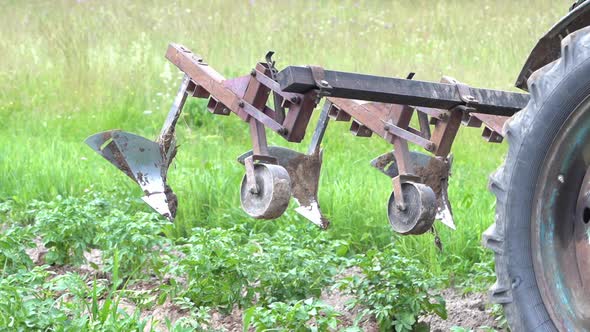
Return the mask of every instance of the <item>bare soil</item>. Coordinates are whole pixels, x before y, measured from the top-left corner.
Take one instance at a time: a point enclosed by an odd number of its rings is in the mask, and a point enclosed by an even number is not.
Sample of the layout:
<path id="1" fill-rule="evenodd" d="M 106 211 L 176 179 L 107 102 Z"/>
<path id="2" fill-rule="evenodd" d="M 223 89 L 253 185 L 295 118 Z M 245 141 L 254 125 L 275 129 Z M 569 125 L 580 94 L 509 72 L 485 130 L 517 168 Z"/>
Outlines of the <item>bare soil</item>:
<path id="1" fill-rule="evenodd" d="M 489 307 L 487 300 L 487 294 L 479 293 L 462 294 L 461 290 L 450 288 L 442 291 L 442 296 L 446 299 L 447 316 L 447 320 L 442 320 L 439 316 L 433 315 L 424 317 L 422 321 L 430 324 L 431 332 L 437 332 L 448 331 L 455 326 L 478 331 L 483 330 L 483 327 L 488 327 L 499 331 L 503 331 L 495 320 Z"/>

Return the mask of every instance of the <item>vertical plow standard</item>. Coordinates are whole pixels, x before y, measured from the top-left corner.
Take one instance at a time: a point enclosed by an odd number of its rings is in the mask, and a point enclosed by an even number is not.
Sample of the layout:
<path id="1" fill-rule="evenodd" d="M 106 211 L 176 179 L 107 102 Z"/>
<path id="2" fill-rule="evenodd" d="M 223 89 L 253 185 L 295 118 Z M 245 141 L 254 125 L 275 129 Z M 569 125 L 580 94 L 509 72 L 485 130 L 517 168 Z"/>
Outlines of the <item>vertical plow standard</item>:
<path id="1" fill-rule="evenodd" d="M 431 229 L 436 218 L 452 229 L 456 228 L 447 192 L 451 166 L 451 147 L 459 126 L 484 127 L 483 137 L 490 142 L 500 142 L 502 138 L 502 124 L 513 114 L 526 105 L 529 96 L 523 94 L 472 88 L 446 77 L 439 84 L 412 80 L 413 74 L 405 79 L 391 78 L 325 70 L 317 66 L 298 67 L 290 66 L 279 72 L 275 67 L 271 52 L 247 75 L 227 80 L 212 68 L 200 57 L 181 45 L 171 44 L 165 56 L 186 74 L 161 132 L 155 142 L 117 129 L 90 136 L 86 141 L 88 145 L 139 184 L 144 192 L 144 201 L 161 214 L 172 220 L 176 213 L 178 200 L 166 182 L 168 169 L 177 152 L 175 126 L 188 97 L 208 98 L 207 109 L 213 114 L 226 116 L 233 113 L 249 125 L 252 149 L 237 158 L 246 167 L 240 193 L 242 207 L 247 214 L 257 219 L 274 219 L 283 214 L 292 196 L 298 205 L 295 211 L 324 230 L 330 223 L 321 211 L 318 196 L 322 157 L 321 142 L 330 120 L 351 122 L 350 132 L 360 137 L 379 136 L 391 144 L 394 149 L 374 159 L 372 165 L 392 179 L 392 193 L 387 207 L 390 224 L 394 230 L 402 234 L 421 234 Z M 322 99 L 325 99 L 310 145 L 305 153 L 266 144 L 267 128 L 290 142 L 302 142 L 314 110 Z M 407 149 L 409 142 L 425 149 L 431 155 Z M 410 126 L 414 114 L 419 125 L 417 129 Z M 272 95 L 272 108 L 267 106 Z"/>

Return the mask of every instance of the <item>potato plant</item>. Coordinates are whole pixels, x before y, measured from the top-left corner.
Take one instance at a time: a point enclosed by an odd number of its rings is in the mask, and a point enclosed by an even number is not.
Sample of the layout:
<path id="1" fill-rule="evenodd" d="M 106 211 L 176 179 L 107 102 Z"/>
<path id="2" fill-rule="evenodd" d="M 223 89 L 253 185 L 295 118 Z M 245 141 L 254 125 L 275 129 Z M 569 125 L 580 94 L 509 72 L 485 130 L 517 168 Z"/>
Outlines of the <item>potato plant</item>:
<path id="1" fill-rule="evenodd" d="M 254 306 L 245 311 L 243 317 L 243 327 L 245 332 L 252 328 L 257 332 L 268 331 L 293 331 L 297 332 L 318 331 L 336 331 L 339 321 L 338 317 L 340 314 L 331 307 L 311 298 L 303 300 L 295 301 L 289 303 L 279 302 L 272 303 L 267 306 Z"/>
<path id="2" fill-rule="evenodd" d="M 134 274 L 138 277 L 154 274 L 159 277 L 163 277 L 164 269 L 169 261 L 167 252 L 171 245 L 171 240 L 163 236 L 163 229 L 168 223 L 152 213 L 139 212 L 131 215 L 119 210 L 112 210 L 103 220 L 100 224 L 101 231 L 97 235 L 95 241 L 96 246 L 102 250 L 103 263 L 107 271 L 112 270 L 115 257 L 118 253 L 119 264 L 118 262 L 119 273 L 125 277 Z"/>
<path id="3" fill-rule="evenodd" d="M 95 245 L 95 241 L 99 226 L 97 222 L 106 212 L 105 201 L 99 198 L 91 199 L 87 196 L 82 198 L 64 197 L 58 196 L 55 200 L 48 202 L 36 202 L 32 203 L 28 212 L 34 217 L 34 231 L 41 236 L 44 246 L 49 250 L 44 260 L 49 264 L 70 264 L 79 265 L 86 261 L 83 253 Z"/>
<path id="4" fill-rule="evenodd" d="M 417 260 L 401 256 L 393 245 L 381 250 L 369 250 L 365 254 L 357 256 L 354 265 L 360 267 L 361 274 L 356 274 L 343 278 L 337 283 L 337 287 L 354 296 L 348 305 L 352 307 L 361 307 L 362 313 L 357 320 L 361 319 L 365 315 L 375 316 L 381 331 L 389 331 L 394 330 L 398 332 L 414 330 L 418 325 L 418 318 L 423 315 L 435 314 L 446 320 L 445 300 L 436 294 L 436 289 L 443 280 L 430 275 Z"/>

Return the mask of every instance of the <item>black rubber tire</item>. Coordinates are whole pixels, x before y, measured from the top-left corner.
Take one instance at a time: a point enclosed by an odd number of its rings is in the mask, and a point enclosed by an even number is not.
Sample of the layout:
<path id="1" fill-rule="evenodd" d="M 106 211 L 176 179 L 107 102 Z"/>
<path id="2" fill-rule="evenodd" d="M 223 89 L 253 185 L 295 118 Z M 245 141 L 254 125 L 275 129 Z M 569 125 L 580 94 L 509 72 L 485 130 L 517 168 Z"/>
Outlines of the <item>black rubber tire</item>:
<path id="1" fill-rule="evenodd" d="M 503 304 L 507 319 L 512 331 L 557 331 L 545 306 L 538 288 L 532 259 L 531 234 L 531 217 L 534 193 L 538 182 L 546 180 L 540 178 L 540 171 L 549 149 L 561 126 L 584 99 L 590 95 L 590 28 L 584 28 L 569 35 L 562 40 L 561 51 L 561 58 L 547 65 L 531 75 L 528 81 L 531 99 L 526 108 L 519 112 L 504 126 L 504 133 L 510 146 L 504 163 L 490 178 L 489 189 L 497 196 L 495 222 L 483 235 L 483 245 L 495 252 L 495 267 L 497 280 L 490 290 L 491 302 Z"/>

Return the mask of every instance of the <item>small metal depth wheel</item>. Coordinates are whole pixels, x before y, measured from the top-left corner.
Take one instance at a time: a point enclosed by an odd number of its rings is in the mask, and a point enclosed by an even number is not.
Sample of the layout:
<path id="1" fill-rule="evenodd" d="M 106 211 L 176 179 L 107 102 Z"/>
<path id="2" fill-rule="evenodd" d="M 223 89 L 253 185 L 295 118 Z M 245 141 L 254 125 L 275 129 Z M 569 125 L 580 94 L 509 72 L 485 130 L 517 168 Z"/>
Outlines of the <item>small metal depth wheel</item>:
<path id="1" fill-rule="evenodd" d="M 287 171 L 282 166 L 269 164 L 254 164 L 254 174 L 258 191 L 249 189 L 246 175 L 244 175 L 241 185 L 241 197 L 240 195 L 242 209 L 250 216 L 257 219 L 274 219 L 280 217 L 284 212 L 288 206 L 291 195 L 290 177 Z"/>
<path id="2" fill-rule="evenodd" d="M 420 183 L 407 182 L 402 184 L 402 191 L 405 203 L 405 209 L 398 208 L 393 191 L 389 199 L 388 206 L 388 215 L 390 223 L 394 231 L 403 235 L 417 235 L 425 233 L 431 228 L 436 216 L 436 197 L 432 189 L 428 186 Z"/>

